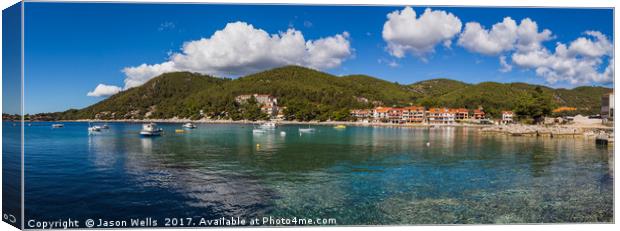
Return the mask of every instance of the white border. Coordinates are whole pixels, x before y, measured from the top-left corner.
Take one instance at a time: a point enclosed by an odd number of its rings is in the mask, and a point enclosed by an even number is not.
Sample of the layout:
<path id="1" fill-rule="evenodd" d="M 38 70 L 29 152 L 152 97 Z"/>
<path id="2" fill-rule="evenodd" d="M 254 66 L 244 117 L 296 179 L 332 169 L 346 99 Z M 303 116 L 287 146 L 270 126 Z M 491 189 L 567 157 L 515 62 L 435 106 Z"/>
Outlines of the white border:
<path id="1" fill-rule="evenodd" d="M 131 1 L 123 0 L 63 0 L 59 1 L 41 0 L 25 0 L 29 2 L 81 2 L 90 3 L 94 2 L 117 3 L 121 2 L 128 3 L 185 3 L 194 4 L 205 3 L 228 4 L 270 4 L 325 5 L 405 5 L 424 6 L 455 6 L 478 7 L 555 7 L 570 8 L 574 7 L 587 8 L 614 8 L 618 5 L 617 1 L 605 0 L 505 0 L 498 1 L 486 0 L 383 0 L 340 0 L 336 2 L 328 0 L 135 0 Z M 325 227 L 311 228 L 293 227 L 285 228 L 285 230 L 320 230 L 324 229 L 337 230 L 375 230 L 379 228 L 387 230 L 439 230 L 454 229 L 471 231 L 486 230 L 522 230 L 526 229 L 534 231 L 539 230 L 560 230 L 564 231 L 579 230 L 617 230 L 619 225 L 615 224 L 556 224 L 552 225 L 469 225 L 447 226 L 388 226 L 372 227 Z M 4 9 L 18 2 L 17 0 L 0 0 L 0 8 Z M 614 220 L 617 221 L 618 205 L 618 194 L 615 192 L 614 199 L 615 203 L 614 214 Z M 0 222 L 0 230 L 17 230 L 4 222 Z M 614 11 L 614 44 L 617 44 L 615 33 L 619 24 Z M 283 230 L 283 228 L 260 228 L 260 230 Z M 210 228 L 207 230 L 230 230 L 230 228 Z M 0 109 L 2 105 L 2 94 L 0 93 Z M 614 157 L 618 153 L 618 149 L 614 149 Z M 618 102 L 618 94 L 614 94 L 616 97 L 614 101 Z M 187 229 L 164 229 L 182 231 Z M 618 119 L 613 126 L 618 128 Z M 618 51 L 618 46 L 614 46 L 614 52 Z M 614 86 L 618 79 L 614 75 Z M 616 165 L 613 169 L 617 169 L 617 161 L 613 161 Z M 0 172 L 0 186 L 1 184 L 1 170 Z M 0 18 L 0 27 L 3 22 Z M 0 92 L 2 85 L 0 80 Z M 2 59 L 0 54 L 0 64 Z M 614 190 L 616 189 L 614 180 Z M 0 198 L 2 194 L 0 189 Z M 0 74 L 2 69 L 0 66 Z"/>

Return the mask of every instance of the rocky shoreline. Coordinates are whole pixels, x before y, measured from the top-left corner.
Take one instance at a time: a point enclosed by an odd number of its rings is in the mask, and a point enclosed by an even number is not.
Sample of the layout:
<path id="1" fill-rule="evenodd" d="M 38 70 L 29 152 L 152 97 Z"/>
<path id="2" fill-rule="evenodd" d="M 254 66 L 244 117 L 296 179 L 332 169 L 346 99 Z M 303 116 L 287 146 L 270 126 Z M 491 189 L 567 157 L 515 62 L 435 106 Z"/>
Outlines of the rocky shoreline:
<path id="1" fill-rule="evenodd" d="M 602 126 L 582 126 L 560 125 L 553 126 L 533 125 L 527 125 L 516 124 L 512 125 L 496 125 L 483 128 L 480 129 L 481 132 L 486 133 L 501 134 L 513 136 L 522 136 L 545 137 L 594 137 L 601 133 L 613 133 L 613 127 Z"/>

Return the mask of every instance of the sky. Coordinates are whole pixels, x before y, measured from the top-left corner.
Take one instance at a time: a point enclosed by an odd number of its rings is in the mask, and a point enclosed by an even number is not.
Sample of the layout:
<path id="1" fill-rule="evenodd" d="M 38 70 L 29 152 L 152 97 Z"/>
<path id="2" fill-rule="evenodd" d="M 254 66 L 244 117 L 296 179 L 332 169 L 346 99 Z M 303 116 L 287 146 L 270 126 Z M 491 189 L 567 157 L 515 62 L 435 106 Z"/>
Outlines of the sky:
<path id="1" fill-rule="evenodd" d="M 82 108 L 102 100 L 111 95 L 132 87 L 138 86 L 161 73 L 172 71 L 192 71 L 223 77 L 236 77 L 285 65 L 301 65 L 337 75 L 364 74 L 404 84 L 435 78 L 447 78 L 473 83 L 488 81 L 505 82 L 522 82 L 567 88 L 590 85 L 613 87 L 613 11 L 609 9 L 493 8 L 467 7 L 341 6 L 165 4 L 59 3 L 26 2 L 25 14 L 25 113 L 62 111 L 72 108 Z"/>

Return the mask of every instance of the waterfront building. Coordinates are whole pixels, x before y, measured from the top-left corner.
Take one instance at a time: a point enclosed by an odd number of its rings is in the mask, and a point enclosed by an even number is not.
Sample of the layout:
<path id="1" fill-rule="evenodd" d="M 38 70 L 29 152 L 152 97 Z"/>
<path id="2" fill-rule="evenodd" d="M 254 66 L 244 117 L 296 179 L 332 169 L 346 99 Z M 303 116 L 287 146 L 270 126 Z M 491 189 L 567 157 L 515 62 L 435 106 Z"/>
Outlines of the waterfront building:
<path id="1" fill-rule="evenodd" d="M 458 120 L 462 120 L 469 119 L 469 111 L 465 108 L 459 108 L 454 110 L 455 115 L 455 119 Z"/>
<path id="2" fill-rule="evenodd" d="M 513 123 L 514 119 L 513 121 L 514 113 L 511 111 L 502 111 L 502 118 L 500 122 L 500 123 L 505 124 Z"/>
<path id="3" fill-rule="evenodd" d="M 380 122 L 388 122 L 388 111 L 392 108 L 388 107 L 376 107 L 373 111 L 372 118 L 373 116 L 373 122 L 377 123 Z"/>
<path id="4" fill-rule="evenodd" d="M 403 110 L 403 108 L 389 108 L 387 114 L 388 118 L 387 116 L 388 123 L 399 124 L 402 122 Z"/>
<path id="5" fill-rule="evenodd" d="M 350 111 L 350 116 L 357 119 L 358 120 L 366 120 L 372 116 L 372 111 L 368 109 L 355 109 Z"/>
<path id="6" fill-rule="evenodd" d="M 424 107 L 416 106 L 409 106 L 402 109 L 402 115 L 401 119 L 402 123 L 423 123 L 425 119 L 425 109 Z"/>
<path id="7" fill-rule="evenodd" d="M 454 123 L 455 119 L 455 115 L 454 110 L 450 110 L 446 108 L 430 108 L 427 112 L 427 122 L 430 124 L 450 124 Z"/>
<path id="8" fill-rule="evenodd" d="M 474 110 L 473 114 L 473 118 L 479 120 L 485 119 L 486 118 L 486 114 L 485 113 L 482 109 L 478 109 Z"/>
<path id="9" fill-rule="evenodd" d="M 613 93 L 609 93 L 604 95 L 603 95 L 601 99 L 601 117 L 604 121 L 602 122 L 613 121 L 614 113 L 613 114 L 614 106 L 614 97 Z"/>

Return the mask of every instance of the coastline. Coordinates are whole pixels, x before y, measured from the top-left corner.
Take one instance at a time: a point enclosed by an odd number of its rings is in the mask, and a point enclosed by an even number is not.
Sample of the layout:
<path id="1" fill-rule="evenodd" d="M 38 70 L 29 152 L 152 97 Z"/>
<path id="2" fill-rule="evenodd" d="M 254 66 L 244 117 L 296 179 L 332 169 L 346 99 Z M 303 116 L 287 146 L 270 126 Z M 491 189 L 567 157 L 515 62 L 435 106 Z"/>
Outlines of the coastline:
<path id="1" fill-rule="evenodd" d="M 600 130 L 613 131 L 614 127 L 607 126 L 599 124 L 595 125 L 591 124 L 575 124 L 553 125 L 529 125 L 517 124 L 507 125 L 485 124 L 460 123 L 446 124 L 429 124 L 425 123 L 415 124 L 400 124 L 344 121 L 295 121 L 277 120 L 273 122 L 283 125 L 309 125 L 332 126 L 342 125 L 349 126 L 369 127 L 373 126 L 382 127 L 415 127 L 419 128 L 440 127 L 464 127 L 477 128 L 491 132 L 502 133 L 501 131 L 508 131 L 516 129 L 576 129 L 585 131 Z M 105 120 L 88 119 L 72 120 L 44 121 L 23 121 L 26 122 L 77 122 L 104 123 L 147 123 L 151 122 L 156 123 L 187 123 L 189 122 L 199 124 L 242 124 L 255 125 L 264 123 L 268 121 L 230 120 L 215 120 L 203 119 L 199 120 L 181 119 L 174 118 L 172 119 L 127 119 Z"/>

